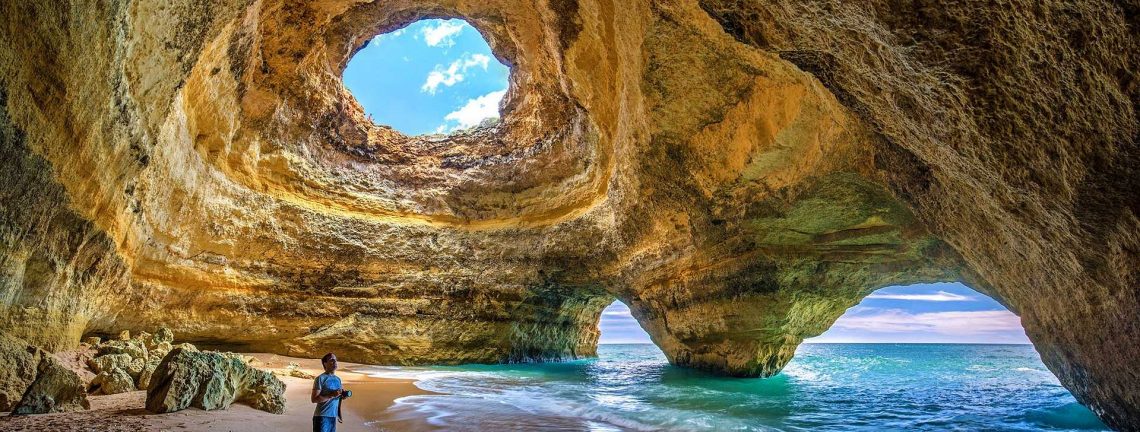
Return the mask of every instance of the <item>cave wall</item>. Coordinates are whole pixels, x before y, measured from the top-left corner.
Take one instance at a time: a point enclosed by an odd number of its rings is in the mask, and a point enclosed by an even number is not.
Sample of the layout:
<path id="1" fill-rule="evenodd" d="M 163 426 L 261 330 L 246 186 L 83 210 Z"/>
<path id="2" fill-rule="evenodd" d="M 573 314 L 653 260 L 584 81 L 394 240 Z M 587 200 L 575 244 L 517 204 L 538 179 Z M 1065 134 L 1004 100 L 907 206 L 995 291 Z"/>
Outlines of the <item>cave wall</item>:
<path id="1" fill-rule="evenodd" d="M 621 2 L 576 0 L 496 1 L 143 1 L 9 2 L 0 7 L 0 141 L 5 187 L 0 198 L 0 330 L 56 350 L 72 346 L 82 334 L 168 327 L 189 340 L 310 357 L 332 350 L 348 361 L 398 364 L 559 360 L 594 355 L 599 312 L 615 297 L 622 299 L 673 363 L 735 375 L 768 377 L 783 368 L 802 339 L 822 333 L 843 311 L 880 286 L 961 279 L 1018 312 L 1041 357 L 1066 387 L 1114 428 L 1140 425 L 1140 367 L 1132 360 L 1139 345 L 1140 200 L 1136 5 L 1128 2 L 1015 2 L 1001 7 L 983 3 L 685 0 Z M 465 17 L 513 71 L 500 123 L 443 137 L 410 137 L 369 121 L 339 80 L 346 61 L 371 37 L 431 17 Z"/>
<path id="2" fill-rule="evenodd" d="M 0 297 L 0 327 L 4 332 L 49 350 L 68 349 L 87 331 L 92 320 L 98 317 L 128 280 L 127 267 L 117 254 L 114 242 L 89 220 L 69 209 L 68 193 L 51 176 L 50 164 L 30 151 L 24 141 L 25 135 L 12 124 L 5 111 L 0 108 L 0 179 L 6 186 L 0 190 Z M 6 96 L 0 91 L 0 107 Z"/>

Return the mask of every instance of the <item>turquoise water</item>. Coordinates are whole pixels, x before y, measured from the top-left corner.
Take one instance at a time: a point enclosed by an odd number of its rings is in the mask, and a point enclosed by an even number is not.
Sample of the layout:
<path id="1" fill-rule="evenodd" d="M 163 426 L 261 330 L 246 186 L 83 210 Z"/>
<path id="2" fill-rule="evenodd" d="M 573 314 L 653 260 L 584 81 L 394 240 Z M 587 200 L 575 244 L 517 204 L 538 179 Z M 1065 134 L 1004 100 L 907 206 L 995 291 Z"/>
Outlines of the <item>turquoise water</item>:
<path id="1" fill-rule="evenodd" d="M 1030 345 L 880 344 L 804 344 L 782 373 L 770 379 L 745 379 L 721 377 L 671 366 L 654 345 L 600 345 L 598 359 L 561 363 L 414 368 L 376 368 L 373 372 L 380 376 L 418 378 L 417 387 L 445 395 L 404 397 L 388 410 L 392 422 L 423 418 L 430 424 L 447 430 L 556 430 L 579 431 L 666 430 L 704 431 L 931 430 L 1107 430 L 1088 409 L 1078 404 L 1045 367 Z"/>

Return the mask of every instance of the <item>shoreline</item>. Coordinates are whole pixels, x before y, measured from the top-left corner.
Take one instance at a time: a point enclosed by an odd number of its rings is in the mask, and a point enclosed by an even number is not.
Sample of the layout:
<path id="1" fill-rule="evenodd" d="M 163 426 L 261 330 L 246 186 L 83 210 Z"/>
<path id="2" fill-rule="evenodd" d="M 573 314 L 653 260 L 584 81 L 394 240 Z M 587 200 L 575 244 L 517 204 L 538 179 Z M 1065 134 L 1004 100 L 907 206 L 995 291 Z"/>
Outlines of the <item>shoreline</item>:
<path id="1" fill-rule="evenodd" d="M 236 402 L 226 410 L 208 411 L 192 408 L 172 413 L 156 414 L 144 410 L 146 392 L 141 390 L 121 394 L 87 396 L 92 405 L 90 410 L 78 412 L 17 416 L 10 416 L 5 412 L 0 419 L 0 431 L 120 431 L 127 432 L 150 431 L 249 431 L 253 430 L 306 432 L 312 430 L 311 420 L 315 405 L 309 401 L 313 380 L 282 375 L 276 375 L 285 384 L 286 412 L 279 415 L 260 411 Z M 386 419 L 385 411 L 401 397 L 436 394 L 416 387 L 414 379 L 403 379 L 374 377 L 358 371 L 371 365 L 342 362 L 337 372 L 347 389 L 353 390 L 354 396 L 344 401 L 343 415 L 344 421 L 336 426 L 340 432 L 391 430 L 433 430 L 424 422 L 411 419 L 391 422 L 384 426 L 378 425 Z M 252 364 L 255 368 L 271 371 L 283 371 L 290 362 L 298 364 L 300 370 L 316 376 L 323 372 L 319 359 L 306 359 L 266 353 L 240 353 L 257 359 Z"/>

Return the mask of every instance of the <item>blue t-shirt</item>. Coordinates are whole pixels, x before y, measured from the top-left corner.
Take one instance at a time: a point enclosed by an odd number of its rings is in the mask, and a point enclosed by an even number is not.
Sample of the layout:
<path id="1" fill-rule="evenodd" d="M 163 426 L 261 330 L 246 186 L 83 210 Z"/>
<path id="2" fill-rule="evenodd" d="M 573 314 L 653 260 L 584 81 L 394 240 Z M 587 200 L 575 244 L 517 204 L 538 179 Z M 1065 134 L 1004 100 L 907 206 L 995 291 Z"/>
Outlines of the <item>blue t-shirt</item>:
<path id="1" fill-rule="evenodd" d="M 342 383 L 338 376 L 328 373 L 323 373 L 314 380 L 313 390 L 318 390 L 319 394 L 329 391 L 333 391 L 342 389 Z M 325 402 L 318 402 L 315 410 L 314 417 L 336 417 L 340 401 L 340 398 L 334 398 Z"/>

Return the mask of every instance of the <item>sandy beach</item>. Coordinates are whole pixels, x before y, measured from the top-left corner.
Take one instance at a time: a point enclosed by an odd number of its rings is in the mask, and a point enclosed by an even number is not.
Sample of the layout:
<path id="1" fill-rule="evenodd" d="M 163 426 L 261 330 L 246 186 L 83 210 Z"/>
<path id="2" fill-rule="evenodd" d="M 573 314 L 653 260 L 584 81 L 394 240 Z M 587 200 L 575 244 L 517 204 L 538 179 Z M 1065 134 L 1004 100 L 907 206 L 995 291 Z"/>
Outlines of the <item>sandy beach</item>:
<path id="1" fill-rule="evenodd" d="M 140 391 L 111 395 L 88 396 L 93 409 L 84 412 L 20 416 L 9 416 L 4 412 L 0 418 L 0 430 L 9 431 L 266 431 L 298 432 L 310 431 L 314 406 L 309 399 L 313 380 L 284 376 L 278 376 L 286 385 L 287 410 L 282 416 L 260 411 L 241 404 L 235 404 L 223 411 L 205 411 L 193 408 L 166 414 L 152 414 L 144 409 L 146 394 Z M 382 418 L 384 410 L 400 397 L 414 395 L 431 394 L 416 387 L 413 381 L 372 377 L 355 371 L 365 365 L 350 363 L 341 363 L 337 374 L 341 377 L 345 387 L 353 391 L 353 397 L 344 402 L 344 423 L 338 424 L 338 431 L 419 430 L 424 430 L 423 425 L 404 422 L 380 426 L 376 422 Z M 262 353 L 246 353 L 257 359 L 253 366 L 267 370 L 283 370 L 291 362 L 297 363 L 303 371 L 316 375 L 322 372 L 319 359 L 305 359 Z"/>

